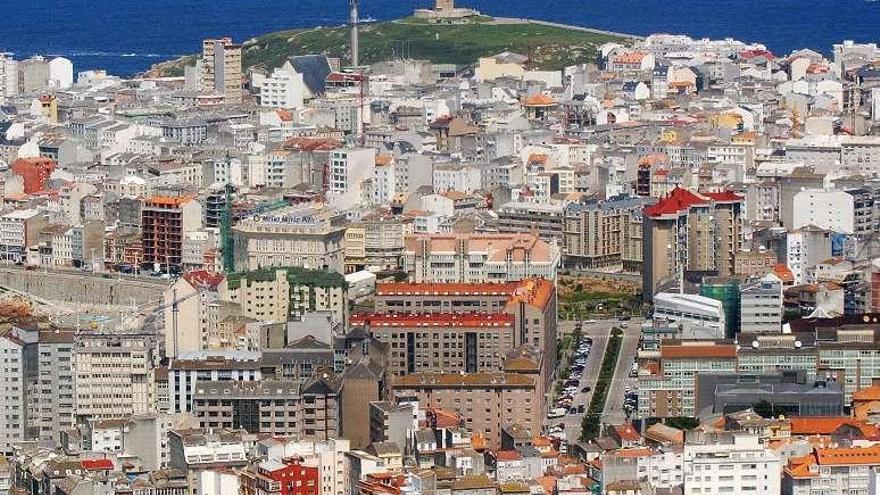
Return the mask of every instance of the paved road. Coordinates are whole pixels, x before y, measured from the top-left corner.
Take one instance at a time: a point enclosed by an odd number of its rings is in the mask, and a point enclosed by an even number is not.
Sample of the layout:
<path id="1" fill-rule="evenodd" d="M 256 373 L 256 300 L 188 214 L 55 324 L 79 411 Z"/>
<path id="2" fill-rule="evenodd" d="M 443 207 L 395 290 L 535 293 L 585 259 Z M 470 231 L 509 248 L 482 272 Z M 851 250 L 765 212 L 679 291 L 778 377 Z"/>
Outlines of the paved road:
<path id="1" fill-rule="evenodd" d="M 547 26 L 592 33 L 609 35 L 613 36 L 624 37 L 636 40 L 644 39 L 643 37 L 636 35 L 596 29 L 580 26 L 557 23 L 533 19 L 519 18 L 493 17 L 492 24 L 538 24 Z"/>
<path id="2" fill-rule="evenodd" d="M 636 389 L 636 379 L 629 376 L 637 353 L 639 340 L 641 332 L 641 319 L 633 319 L 624 330 L 623 340 L 613 378 L 610 386 L 603 413 L 602 422 L 606 424 L 621 424 L 627 419 L 623 408 L 625 392 L 628 386 L 632 391 Z"/>
<path id="3" fill-rule="evenodd" d="M 582 335 L 593 340 L 590 353 L 586 361 L 586 365 L 578 386 L 578 391 L 573 395 L 572 410 L 576 411 L 577 406 L 584 405 L 586 410 L 592 397 L 592 391 L 595 387 L 602 361 L 604 355 L 611 329 L 615 322 L 610 320 L 588 324 L 584 324 L 582 328 Z M 562 418 L 547 420 L 547 424 L 552 425 L 561 423 L 565 425 L 566 439 L 570 442 L 576 442 L 580 435 L 580 426 L 583 415 L 573 412 Z M 567 321 L 559 323 L 566 326 L 565 331 L 575 323 Z M 580 392 L 585 387 L 590 387 L 590 392 Z M 564 381 L 567 377 L 559 377 Z M 552 403 L 550 409 L 556 406 Z"/>

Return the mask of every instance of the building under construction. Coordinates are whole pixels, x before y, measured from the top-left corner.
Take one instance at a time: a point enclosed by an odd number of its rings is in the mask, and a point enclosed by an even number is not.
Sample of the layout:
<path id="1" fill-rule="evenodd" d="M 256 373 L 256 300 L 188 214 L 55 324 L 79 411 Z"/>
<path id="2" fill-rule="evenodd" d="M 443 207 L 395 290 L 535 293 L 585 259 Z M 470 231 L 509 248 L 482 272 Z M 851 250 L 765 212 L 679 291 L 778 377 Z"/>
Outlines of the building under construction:
<path id="1" fill-rule="evenodd" d="M 143 269 L 167 273 L 176 273 L 181 270 L 184 232 L 196 230 L 201 228 L 202 216 L 202 209 L 200 203 L 190 196 L 171 197 L 165 196 L 155 196 L 146 200 L 142 209 L 142 226 L 143 259 L 142 263 Z"/>

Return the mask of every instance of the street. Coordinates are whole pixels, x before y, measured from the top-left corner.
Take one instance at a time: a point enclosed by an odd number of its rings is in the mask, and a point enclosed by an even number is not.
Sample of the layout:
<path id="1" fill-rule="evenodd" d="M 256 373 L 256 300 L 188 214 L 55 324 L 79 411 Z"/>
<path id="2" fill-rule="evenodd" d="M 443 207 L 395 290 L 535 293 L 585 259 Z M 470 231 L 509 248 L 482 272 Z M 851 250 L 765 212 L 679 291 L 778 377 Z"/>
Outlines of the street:
<path id="1" fill-rule="evenodd" d="M 568 442 L 577 442 L 580 436 L 583 413 L 576 413 L 577 409 L 582 405 L 587 409 L 591 400 L 598 378 L 612 328 L 621 324 L 617 319 L 596 321 L 592 323 L 584 323 L 581 332 L 583 337 L 592 338 L 592 345 L 576 392 L 573 396 L 571 412 L 562 418 L 546 419 L 547 427 L 563 423 L 565 436 Z M 637 380 L 629 377 L 631 366 L 637 350 L 640 334 L 641 319 L 634 319 L 628 322 L 628 328 L 624 330 L 624 336 L 614 378 L 610 387 L 602 420 L 605 424 L 617 424 L 625 421 L 625 414 L 623 410 L 624 394 L 627 384 L 632 388 Z M 570 332 L 576 321 L 560 321 L 560 334 Z M 558 376 L 557 380 L 565 381 L 569 376 Z M 582 392 L 584 387 L 589 387 L 589 392 Z M 548 405 L 549 409 L 556 407 L 555 403 Z"/>
<path id="2" fill-rule="evenodd" d="M 627 328 L 623 329 L 623 339 L 617 363 L 615 369 L 615 373 L 610 385 L 601 421 L 605 424 L 622 424 L 626 419 L 626 414 L 623 408 L 624 400 L 627 389 L 636 390 L 637 379 L 629 376 L 636 356 L 641 332 L 641 320 L 633 320 L 628 323 Z"/>

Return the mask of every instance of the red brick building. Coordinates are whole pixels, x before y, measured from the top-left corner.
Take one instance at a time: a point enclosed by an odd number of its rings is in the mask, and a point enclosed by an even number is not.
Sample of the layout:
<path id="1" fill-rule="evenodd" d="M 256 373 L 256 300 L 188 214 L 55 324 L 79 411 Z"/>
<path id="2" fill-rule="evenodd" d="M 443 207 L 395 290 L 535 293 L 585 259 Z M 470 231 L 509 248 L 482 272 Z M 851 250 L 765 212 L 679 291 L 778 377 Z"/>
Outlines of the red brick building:
<path id="1" fill-rule="evenodd" d="M 271 459 L 252 466 L 241 474 L 242 495 L 318 495 L 320 489 L 319 482 L 319 471 L 317 467 L 301 465 L 301 458 L 286 458 L 281 461 Z"/>
<path id="2" fill-rule="evenodd" d="M 23 181 L 23 192 L 26 194 L 31 194 L 45 190 L 45 186 L 56 166 L 55 160 L 43 157 L 35 157 L 33 158 L 24 158 L 14 161 L 11 166 L 12 172 L 22 177 Z"/>

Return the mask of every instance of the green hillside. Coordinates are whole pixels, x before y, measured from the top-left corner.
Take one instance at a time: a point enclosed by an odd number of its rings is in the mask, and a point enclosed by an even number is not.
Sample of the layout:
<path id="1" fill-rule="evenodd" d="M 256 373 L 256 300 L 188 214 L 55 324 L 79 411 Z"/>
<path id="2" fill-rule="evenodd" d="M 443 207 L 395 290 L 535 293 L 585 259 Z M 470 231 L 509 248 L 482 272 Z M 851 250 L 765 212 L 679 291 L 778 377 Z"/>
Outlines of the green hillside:
<path id="1" fill-rule="evenodd" d="M 615 35 L 549 26 L 529 22 L 515 23 L 500 23 L 484 16 L 466 24 L 440 25 L 429 24 L 412 18 L 362 25 L 360 29 L 361 63 L 368 64 L 392 58 L 395 54 L 405 53 L 408 58 L 430 60 L 435 63 L 472 64 L 480 57 L 508 50 L 524 54 L 531 54 L 533 67 L 549 69 L 558 69 L 566 65 L 594 60 L 596 47 L 608 41 L 622 42 L 627 40 Z M 244 44 L 243 61 L 245 68 L 257 66 L 269 69 L 280 66 L 287 57 L 301 54 L 322 53 L 349 61 L 349 29 L 344 26 L 274 32 L 248 41 Z M 193 63 L 193 56 L 158 65 L 151 71 L 152 75 L 182 75 L 182 66 Z"/>

